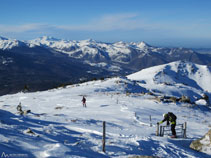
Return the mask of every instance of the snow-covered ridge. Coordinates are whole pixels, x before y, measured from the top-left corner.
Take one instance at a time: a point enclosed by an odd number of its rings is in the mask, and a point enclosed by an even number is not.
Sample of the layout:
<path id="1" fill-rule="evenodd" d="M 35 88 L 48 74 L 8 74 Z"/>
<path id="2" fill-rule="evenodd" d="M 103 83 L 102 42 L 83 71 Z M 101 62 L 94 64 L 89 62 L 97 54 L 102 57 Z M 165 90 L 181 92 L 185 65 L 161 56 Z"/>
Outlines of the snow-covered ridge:
<path id="1" fill-rule="evenodd" d="M 129 55 L 131 52 L 130 48 L 137 49 L 145 49 L 148 45 L 142 42 L 140 43 L 127 43 L 120 41 L 121 42 L 111 43 L 98 42 L 96 41 L 91 39 L 78 41 L 64 40 L 59 40 L 54 38 L 43 36 L 45 37 L 43 37 L 28 41 L 31 47 L 38 45 L 39 46 L 44 46 L 49 47 L 61 52 L 66 53 L 73 57 L 77 57 L 80 58 L 88 55 L 92 58 L 96 58 L 94 57 L 98 56 L 101 58 L 110 58 L 118 60 L 116 61 L 121 61 L 122 58 L 125 58 L 125 55 Z"/>
<path id="2" fill-rule="evenodd" d="M 82 59 L 84 61 L 88 60 L 90 63 L 109 62 L 111 61 L 126 64 L 128 64 L 136 58 L 140 58 L 144 56 L 152 56 L 155 54 L 162 54 L 163 56 L 168 55 L 189 53 L 193 53 L 193 51 L 189 49 L 179 48 L 162 48 L 151 46 L 144 42 L 132 42 L 128 43 L 123 41 L 112 43 L 99 42 L 91 39 L 78 41 L 72 40 L 57 39 L 57 38 L 46 36 L 45 36 L 31 40 L 23 42 L 21 41 L 3 38 L 0 38 L 0 49 L 10 49 L 21 44 L 25 44 L 26 46 L 31 47 L 39 46 L 48 48 L 60 52 L 67 54 L 72 57 Z"/>
<path id="3" fill-rule="evenodd" d="M 68 48 L 72 46 L 72 43 L 74 43 L 74 41 L 70 42 L 66 40 L 62 40 L 52 37 L 48 36 L 45 36 L 31 40 L 28 41 L 30 47 L 39 46 L 43 46 L 53 48 L 63 49 Z"/>
<path id="4" fill-rule="evenodd" d="M 109 56 L 115 58 L 115 56 L 125 55 L 123 54 L 129 55 L 135 50 L 139 51 L 141 53 L 152 53 L 150 52 L 158 53 L 162 52 L 163 53 L 172 53 L 176 50 L 175 49 L 171 49 L 170 51 L 165 48 L 154 47 L 142 41 L 143 42 L 131 42 L 129 43 L 121 41 L 120 42 L 112 43 L 98 42 L 92 39 L 76 41 L 74 40 L 69 40 L 59 39 L 49 36 L 45 36 L 34 39 L 26 41 L 22 41 L 14 39 L 10 39 L 2 37 L 0 37 L 0 49 L 10 49 L 21 44 L 24 44 L 30 47 L 41 46 L 49 47 L 61 52 L 66 53 L 73 56 L 75 55 L 74 53 L 81 51 L 85 54 L 89 53 L 94 54 L 98 54 L 102 52 L 106 52 Z M 177 48 L 181 51 L 183 51 L 183 48 Z M 186 49 L 187 52 L 193 50 Z"/>
<path id="5" fill-rule="evenodd" d="M 0 49 L 6 50 L 7 49 L 12 49 L 14 47 L 23 46 L 21 45 L 25 45 L 27 44 L 23 42 L 15 39 L 9 39 L 2 37 L 0 37 Z"/>
<path id="6" fill-rule="evenodd" d="M 144 69 L 128 76 L 129 79 L 136 80 L 142 82 L 145 88 L 153 90 L 158 91 L 167 95 L 180 97 L 183 95 L 190 96 L 193 102 L 194 101 L 200 98 L 201 95 L 205 92 L 211 93 L 211 68 L 210 66 L 194 64 L 194 63 L 182 61 L 176 61 L 178 62 L 174 62 L 167 64 L 156 66 L 150 68 Z"/>
<path id="7" fill-rule="evenodd" d="M 28 41 L 28 45 L 31 47 L 38 46 L 42 46 L 53 49 L 60 52 L 65 53 L 74 58 L 77 58 L 85 60 L 84 61 L 88 60 L 89 61 L 97 63 L 100 62 L 110 61 L 122 63 L 129 63 L 135 55 L 136 56 L 143 55 L 151 52 L 155 52 L 157 51 L 156 47 L 153 47 L 149 45 L 144 42 L 140 42 L 136 43 L 135 42 L 127 43 L 122 41 L 114 43 L 112 43 L 98 42 L 92 39 L 76 41 L 74 40 L 70 40 L 56 39 L 52 37 L 43 36 L 43 37 Z"/>
<path id="8" fill-rule="evenodd" d="M 111 61 L 121 63 L 128 64 L 135 58 L 140 58 L 146 55 L 148 56 L 152 56 L 155 54 L 171 55 L 177 53 L 182 54 L 190 52 L 188 53 L 193 53 L 193 51 L 189 49 L 179 48 L 162 48 L 151 46 L 148 44 L 142 41 L 143 42 L 132 42 L 128 43 L 123 41 L 112 43 L 98 42 L 94 40 L 91 39 L 78 41 L 65 40 L 61 40 L 50 37 L 45 36 L 32 40 L 28 41 L 29 45 L 32 47 L 37 46 L 35 45 L 48 47 L 60 52 L 65 53 L 72 57 L 90 61 L 94 62 L 98 62 Z"/>

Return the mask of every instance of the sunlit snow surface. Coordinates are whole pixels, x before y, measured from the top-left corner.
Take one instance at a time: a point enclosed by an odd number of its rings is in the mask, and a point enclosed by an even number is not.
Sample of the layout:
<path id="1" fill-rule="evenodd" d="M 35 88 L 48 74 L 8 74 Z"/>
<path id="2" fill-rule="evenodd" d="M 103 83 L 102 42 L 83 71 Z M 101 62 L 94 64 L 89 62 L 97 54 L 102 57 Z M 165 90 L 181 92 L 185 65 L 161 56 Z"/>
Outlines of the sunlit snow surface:
<path id="1" fill-rule="evenodd" d="M 5 154 L 22 154 L 29 157 L 88 157 L 92 158 L 97 157 L 128 157 L 134 155 L 148 155 L 162 157 L 180 158 L 187 157 L 201 157 L 205 158 L 211 156 L 207 154 L 197 152 L 189 148 L 191 141 L 203 136 L 211 127 L 210 121 L 211 115 L 210 108 L 204 105 L 200 105 L 193 107 L 185 103 L 167 103 L 157 102 L 152 95 L 148 95 L 148 92 L 155 88 L 154 86 L 159 86 L 159 91 L 167 89 L 167 94 L 169 90 L 167 85 L 161 84 L 157 82 L 148 83 L 149 80 L 141 78 L 142 82 L 137 82 L 124 78 L 113 78 L 100 81 L 93 81 L 85 83 L 42 92 L 28 93 L 20 93 L 12 95 L 0 96 L 0 155 Z M 166 136 L 162 137 L 155 136 L 156 127 L 156 123 L 162 120 L 162 114 L 169 111 L 174 112 L 178 117 L 177 123 L 182 123 L 187 122 L 187 139 L 181 138 L 171 139 Z M 106 120 L 106 153 L 102 153 L 102 122 Z M 16 108 L 21 101 L 23 110 L 31 110 L 31 112 L 25 116 L 18 115 Z M 198 90 L 190 85 L 182 88 L 189 90 L 188 88 L 192 89 L 194 93 L 201 94 L 204 88 Z M 87 100 L 87 108 L 82 107 L 82 96 L 85 96 Z M 26 132 L 29 127 L 35 133 L 33 134 Z M 178 90 L 178 86 L 171 86 L 172 89 Z M 150 114 L 152 118 L 152 127 L 150 127 Z"/>

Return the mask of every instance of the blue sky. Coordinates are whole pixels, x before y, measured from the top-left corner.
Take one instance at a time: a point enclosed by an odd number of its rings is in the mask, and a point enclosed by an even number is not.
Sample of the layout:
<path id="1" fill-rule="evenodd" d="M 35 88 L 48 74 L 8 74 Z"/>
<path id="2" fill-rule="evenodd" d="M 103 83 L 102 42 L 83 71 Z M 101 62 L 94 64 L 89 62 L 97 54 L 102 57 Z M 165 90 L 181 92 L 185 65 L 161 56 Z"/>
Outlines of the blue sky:
<path id="1" fill-rule="evenodd" d="M 211 0 L 0 0 L 0 36 L 25 40 L 31 39 L 46 35 L 71 40 L 81 40 L 91 38 L 98 41 L 111 42 L 122 41 L 131 42 L 144 41 L 152 45 L 161 46 L 172 46 L 195 47 L 211 47 Z"/>

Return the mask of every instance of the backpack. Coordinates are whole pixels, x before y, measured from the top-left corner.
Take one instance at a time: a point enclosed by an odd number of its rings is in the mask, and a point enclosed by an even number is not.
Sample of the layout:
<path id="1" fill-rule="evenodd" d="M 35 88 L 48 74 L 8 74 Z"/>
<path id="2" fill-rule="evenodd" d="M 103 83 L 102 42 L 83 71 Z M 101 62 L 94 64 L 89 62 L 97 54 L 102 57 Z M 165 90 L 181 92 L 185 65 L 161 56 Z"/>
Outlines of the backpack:
<path id="1" fill-rule="evenodd" d="M 172 119 L 172 121 L 176 121 L 177 117 L 176 115 L 171 112 L 168 112 L 169 117 L 173 118 Z"/>

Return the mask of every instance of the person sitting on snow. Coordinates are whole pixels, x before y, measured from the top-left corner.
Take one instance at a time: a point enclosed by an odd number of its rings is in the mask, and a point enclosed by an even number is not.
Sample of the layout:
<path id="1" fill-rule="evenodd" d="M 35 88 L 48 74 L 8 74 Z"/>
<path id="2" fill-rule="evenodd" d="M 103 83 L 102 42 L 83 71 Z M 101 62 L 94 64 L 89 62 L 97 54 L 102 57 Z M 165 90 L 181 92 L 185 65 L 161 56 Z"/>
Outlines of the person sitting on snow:
<path id="1" fill-rule="evenodd" d="M 23 112 L 21 104 L 21 101 L 17 107 L 17 111 L 19 112 Z"/>
<path id="2" fill-rule="evenodd" d="M 176 119 L 177 119 L 176 115 L 171 112 L 167 112 L 169 113 L 164 113 L 163 115 L 164 119 L 156 124 L 161 124 L 166 121 L 167 121 L 167 125 L 169 125 L 169 121 L 171 124 L 171 128 L 172 134 L 171 138 L 176 138 L 177 137 L 176 134 L 176 129 L 175 131 L 176 123 Z"/>

